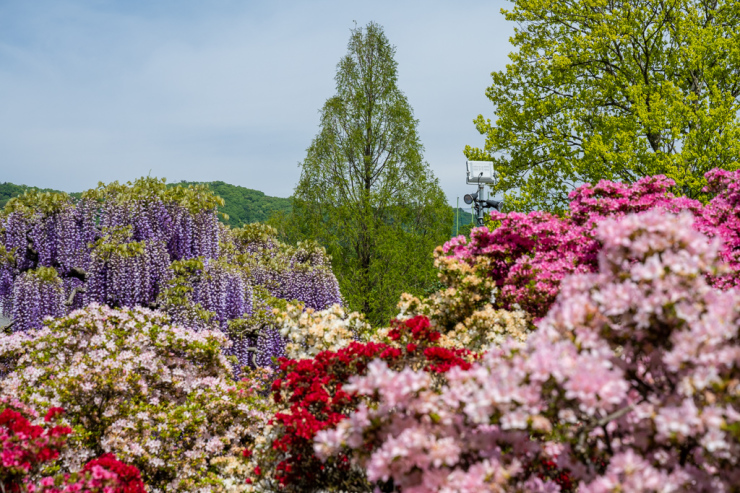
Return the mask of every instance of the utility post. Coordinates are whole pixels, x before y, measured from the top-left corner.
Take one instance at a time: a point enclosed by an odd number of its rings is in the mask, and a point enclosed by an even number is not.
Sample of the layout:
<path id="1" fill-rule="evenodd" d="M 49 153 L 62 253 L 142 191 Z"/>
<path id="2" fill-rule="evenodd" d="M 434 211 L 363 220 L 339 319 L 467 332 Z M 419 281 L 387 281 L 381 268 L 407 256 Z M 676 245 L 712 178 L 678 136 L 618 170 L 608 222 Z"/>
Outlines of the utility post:
<path id="1" fill-rule="evenodd" d="M 493 162 L 489 161 L 466 161 L 467 174 L 466 181 L 467 184 L 474 184 L 478 186 L 478 191 L 472 194 L 465 194 L 464 199 L 466 204 L 474 204 L 477 226 L 483 226 L 484 222 L 484 208 L 493 208 L 498 210 L 503 202 L 484 198 L 484 183 L 494 184 L 494 175 Z"/>

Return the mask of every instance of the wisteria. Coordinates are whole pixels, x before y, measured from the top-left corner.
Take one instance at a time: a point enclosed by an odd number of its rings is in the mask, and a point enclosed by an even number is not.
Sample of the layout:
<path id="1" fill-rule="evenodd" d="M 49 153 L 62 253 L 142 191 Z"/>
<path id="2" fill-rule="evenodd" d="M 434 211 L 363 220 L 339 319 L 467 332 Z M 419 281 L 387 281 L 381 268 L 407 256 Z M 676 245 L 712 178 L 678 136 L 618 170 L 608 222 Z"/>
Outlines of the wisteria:
<path id="1" fill-rule="evenodd" d="M 192 213 L 183 205 L 165 202 L 161 197 L 130 198 L 129 193 L 122 197 L 116 192 L 110 197 L 106 194 L 102 195 L 109 200 L 102 206 L 101 226 L 111 228 L 126 226 L 131 226 L 134 241 L 155 240 L 164 242 L 172 259 L 179 260 L 201 256 L 209 258 L 217 258 L 219 253 L 217 219 L 215 210 L 202 210 Z"/>
<path id="2" fill-rule="evenodd" d="M 64 315 L 67 311 L 64 302 L 64 292 L 62 280 L 58 276 L 54 269 L 46 267 L 39 267 L 34 270 L 25 272 L 18 277 L 13 285 L 10 313 L 14 323 L 21 327 L 32 328 L 40 328 L 45 317 L 56 317 Z"/>
<path id="3" fill-rule="evenodd" d="M 260 332 L 256 345 L 257 353 L 255 360 L 256 365 L 262 367 L 276 367 L 278 358 L 285 355 L 286 342 L 277 328 L 267 328 Z"/>
<path id="4" fill-rule="evenodd" d="M 151 305 L 157 298 L 159 293 L 171 276 L 169 267 L 170 259 L 162 241 L 132 241 L 130 228 L 123 227 L 119 228 L 103 229 L 102 236 L 93 247 L 89 269 L 87 273 L 88 280 L 83 298 L 85 304 L 96 302 L 116 306 Z"/>
<path id="5" fill-rule="evenodd" d="M 10 201 L 0 216 L 0 310 L 13 320 L 12 330 L 21 331 L 40 327 L 44 316 L 58 317 L 94 302 L 115 307 L 159 307 L 168 312 L 175 322 L 198 329 L 219 328 L 232 334 L 235 345 L 230 352 L 240 360 L 236 367 L 255 364 L 254 351 L 268 351 L 258 360 L 265 364 L 284 354 L 284 342 L 274 338 L 276 326 L 265 320 L 257 321 L 253 318 L 252 290 L 263 285 L 271 298 L 300 301 L 315 309 L 322 309 L 341 302 L 337 281 L 331 271 L 325 252 L 316 245 L 287 246 L 277 241 L 275 230 L 262 226 L 249 226 L 233 231 L 218 222 L 217 207 L 224 202 L 203 187 L 169 187 L 161 180 L 143 178 L 133 183 L 101 185 L 82 194 L 76 202 L 65 194 L 42 194 L 33 191 Z M 181 262 L 197 262 L 185 279 L 179 272 Z M 271 301 L 266 299 L 264 310 L 272 311 Z"/>
<path id="6" fill-rule="evenodd" d="M 194 286 L 192 296 L 192 302 L 200 304 L 204 309 L 214 312 L 216 320 L 222 328 L 226 329 L 228 321 L 244 317 L 252 314 L 251 291 L 246 274 L 236 266 L 224 262 L 204 260 L 204 267 L 200 273 Z"/>
<path id="7" fill-rule="evenodd" d="M 303 302 L 307 307 L 320 310 L 335 304 L 343 304 L 337 281 L 330 268 L 326 251 L 318 244 L 311 242 L 302 243 L 294 247 L 281 244 L 269 237 L 270 231 L 261 230 L 259 236 L 253 231 L 245 232 L 236 231 L 240 254 L 236 255 L 237 261 L 247 267 L 255 283 L 266 287 L 272 295 L 278 298 Z M 245 242 L 244 237 L 250 238 Z"/>

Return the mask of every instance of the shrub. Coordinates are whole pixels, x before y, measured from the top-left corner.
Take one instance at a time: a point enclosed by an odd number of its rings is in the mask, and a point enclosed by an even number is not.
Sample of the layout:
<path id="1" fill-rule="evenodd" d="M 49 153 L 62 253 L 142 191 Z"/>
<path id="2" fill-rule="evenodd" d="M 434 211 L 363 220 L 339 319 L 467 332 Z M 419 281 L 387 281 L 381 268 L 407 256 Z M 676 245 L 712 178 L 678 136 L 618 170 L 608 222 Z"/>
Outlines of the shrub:
<path id="1" fill-rule="evenodd" d="M 441 334 L 431 329 L 427 318 L 420 316 L 397 324 L 391 337 L 406 344 L 401 349 L 382 343 L 372 342 L 364 343 L 354 342 L 336 351 L 321 351 L 312 359 L 295 360 L 281 359 L 277 377 L 272 387 L 274 401 L 281 407 L 256 443 L 251 461 L 256 464 L 254 477 L 258 487 L 265 489 L 278 488 L 288 491 L 319 491 L 323 489 L 352 490 L 364 490 L 369 487 L 363 472 L 351 467 L 346 457 L 340 456 L 323 464 L 314 456 L 313 439 L 317 432 L 335 427 L 355 409 L 360 401 L 356 395 L 344 391 L 343 387 L 352 376 L 364 374 L 370 361 L 377 357 L 398 368 L 409 366 L 438 376 L 455 366 L 470 367 L 470 352 L 463 350 L 453 350 L 439 347 L 434 344 Z"/>
<path id="2" fill-rule="evenodd" d="M 671 191 L 674 181 L 660 175 L 646 177 L 630 185 L 603 180 L 596 185 L 586 184 L 571 192 L 570 214 L 561 217 L 544 212 L 533 212 L 526 214 L 512 212 L 505 214 L 492 211 L 490 227 L 473 228 L 469 241 L 464 237 L 454 238 L 444 245 L 443 252 L 470 265 L 474 270 L 479 265 L 486 270 L 490 282 L 500 290 L 495 303 L 495 308 L 509 308 L 519 306 L 536 319 L 544 316 L 555 301 L 563 279 L 571 275 L 598 271 L 597 256 L 603 245 L 595 235 L 599 224 L 609 218 L 619 218 L 631 213 L 658 210 L 675 213 L 686 211 L 695 215 L 694 228 L 710 237 L 718 237 L 724 241 L 720 256 L 732 268 L 724 272 L 706 274 L 713 285 L 725 289 L 740 284 L 740 173 L 716 169 L 705 174 L 708 184 L 705 190 L 711 200 L 705 205 L 695 200 L 675 196 Z"/>
<path id="3" fill-rule="evenodd" d="M 113 454 L 106 454 L 87 463 L 79 473 L 71 474 L 42 475 L 54 470 L 56 460 L 65 446 L 72 429 L 59 423 L 59 416 L 64 412 L 62 408 L 54 407 L 49 409 L 40 424 L 33 424 L 32 421 L 37 421 L 38 415 L 33 409 L 16 400 L 4 398 L 0 402 L 0 471 L 0 486 L 4 492 L 87 493 L 144 493 L 145 489 L 138 468 L 119 462 Z"/>
<path id="4" fill-rule="evenodd" d="M 17 354 L 9 373 L 0 383 L 3 394 L 20 396 L 37 407 L 62 406 L 67 410 L 66 418 L 76 431 L 61 458 L 62 469 L 78 472 L 87 460 L 111 452 L 138 467 L 151 491 L 193 491 L 203 487 L 219 488 L 230 480 L 219 473 L 215 460 L 224 457 L 237 457 L 266 417 L 267 406 L 250 381 L 234 381 L 231 377 L 231 364 L 222 353 L 222 346 L 229 344 L 226 335 L 217 331 L 194 331 L 169 324 L 167 315 L 141 308 L 118 310 L 93 304 L 64 318 L 49 321 L 44 329 L 6 337 L 15 340 L 1 345 L 2 349 Z"/>
<path id="5" fill-rule="evenodd" d="M 574 275 L 564 280 L 557 302 L 524 344 L 511 341 L 489 352 L 469 370 L 454 367 L 446 374 L 447 384 L 437 389 L 427 373 L 406 369 L 399 371 L 381 360 L 369 363 L 366 375 L 353 377 L 343 391 L 378 399 L 374 405 L 362 401 L 349 419 L 340 420 L 335 429 L 317 432 L 315 451 L 328 461 L 353 449 L 352 464 L 364 468 L 370 481 L 390 482 L 404 492 L 461 491 L 557 491 L 577 484 L 580 492 L 655 491 L 734 491 L 740 482 L 738 459 L 740 455 L 740 291 L 713 289 L 707 280 L 721 268 L 721 242 L 699 233 L 690 212 L 676 216 L 653 210 L 615 220 L 602 220 L 594 236 L 603 246 L 598 257 L 599 273 Z M 553 464 L 567 476 L 547 474 L 533 464 Z"/>
<path id="6" fill-rule="evenodd" d="M 43 423 L 35 425 L 31 423 L 39 416 L 34 410 L 17 400 L 9 397 L 0 399 L 0 483 L 3 491 L 12 492 L 20 492 L 29 478 L 40 474 L 42 470 L 58 457 L 66 441 L 66 437 L 72 432 L 71 428 L 57 423 L 56 417 L 62 409 L 58 408 L 51 408 L 46 415 Z"/>

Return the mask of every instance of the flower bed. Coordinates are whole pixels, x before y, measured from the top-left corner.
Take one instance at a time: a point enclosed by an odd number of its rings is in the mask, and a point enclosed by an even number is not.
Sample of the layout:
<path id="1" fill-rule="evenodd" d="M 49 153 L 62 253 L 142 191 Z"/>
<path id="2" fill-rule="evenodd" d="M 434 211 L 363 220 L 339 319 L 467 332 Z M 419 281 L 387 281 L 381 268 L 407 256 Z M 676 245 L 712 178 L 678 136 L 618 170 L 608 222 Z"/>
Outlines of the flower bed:
<path id="1" fill-rule="evenodd" d="M 740 290 L 740 172 L 709 172 L 706 204 L 674 196 L 665 177 L 648 177 L 630 186 L 606 182 L 573 191 L 570 215 L 492 213 L 489 226 L 474 229 L 470 238 L 454 238 L 434 254 L 443 289 L 426 297 L 402 295 L 397 318 L 386 327 L 371 327 L 362 316 L 333 303 L 325 256 L 315 245 L 277 246 L 268 227 L 218 233 L 228 241 L 183 244 L 139 204 L 141 219 L 129 228 L 119 222 L 134 220 L 110 198 L 123 191 L 107 190 L 112 224 L 105 232 L 81 229 L 99 244 L 91 255 L 120 255 L 120 272 L 132 272 L 168 252 L 167 280 L 157 297 L 161 310 L 90 305 L 71 311 L 59 307 L 78 284 L 62 266 L 71 259 L 60 246 L 78 245 L 67 232 L 84 223 L 85 210 L 52 203 L 34 213 L 21 208 L 4 217 L 0 256 L 0 293 L 16 307 L 39 303 L 16 318 L 29 327 L 0 337 L 0 425 L 1 481 L 5 490 L 56 491 L 155 491 L 250 491 L 513 492 L 734 491 L 740 482 Z M 58 233 L 57 245 L 32 255 L 18 251 L 23 244 L 20 224 L 32 225 L 34 239 Z M 261 368 L 236 377 L 230 354 Z M 288 301 L 305 286 L 314 286 L 303 300 Z M 58 316 L 39 326 L 42 313 Z M 130 285 L 147 293 L 144 279 Z M 181 216 L 178 228 L 196 227 Z"/>

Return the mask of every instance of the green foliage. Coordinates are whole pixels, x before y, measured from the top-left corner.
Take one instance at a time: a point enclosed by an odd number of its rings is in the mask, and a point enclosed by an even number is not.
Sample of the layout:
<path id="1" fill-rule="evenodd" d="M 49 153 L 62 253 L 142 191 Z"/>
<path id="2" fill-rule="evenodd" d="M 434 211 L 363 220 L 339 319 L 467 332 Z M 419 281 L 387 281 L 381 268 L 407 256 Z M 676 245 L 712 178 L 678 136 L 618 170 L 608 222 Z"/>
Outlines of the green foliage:
<path id="1" fill-rule="evenodd" d="M 20 195 L 15 196 L 7 200 L 4 206 L 5 213 L 16 212 L 22 212 L 26 214 L 40 213 L 46 215 L 50 214 L 72 204 L 72 201 L 69 195 L 63 192 L 49 191 L 41 191 L 37 189 L 28 188 Z"/>
<path id="2" fill-rule="evenodd" d="M 486 139 L 483 150 L 467 146 L 465 152 L 469 159 L 493 160 L 499 180 L 493 191 L 504 193 L 508 207 L 517 210 L 563 210 L 567 205 L 567 192 L 584 182 L 597 183 L 601 178 L 630 183 L 646 175 L 664 174 L 676 181 L 677 192 L 700 199 L 704 173 L 713 168 L 737 169 L 740 164 L 740 122 L 738 118 L 740 87 L 740 4 L 735 0 L 612 1 L 608 0 L 514 0 L 514 9 L 502 13 L 518 26 L 511 40 L 516 50 L 509 55 L 511 62 L 504 71 L 493 72 L 493 84 L 486 92 L 494 107 L 495 121 L 479 116 L 474 122 Z"/>
<path id="3" fill-rule="evenodd" d="M 232 233 L 235 241 L 242 247 L 249 244 L 258 244 L 262 245 L 274 239 L 278 231 L 270 225 L 259 223 L 247 224 L 239 228 L 233 228 Z"/>
<path id="4" fill-rule="evenodd" d="M 132 241 L 132 226 L 117 226 L 115 227 L 104 227 L 101 233 L 101 237 L 96 240 L 92 249 L 95 255 L 109 260 L 114 254 L 123 258 L 132 257 L 143 254 L 145 246 L 145 241 Z"/>
<path id="5" fill-rule="evenodd" d="M 229 334 L 238 338 L 256 334 L 264 328 L 278 326 L 277 313 L 285 311 L 288 305 L 288 301 L 280 298 L 273 297 L 267 289 L 262 286 L 257 285 L 252 288 L 253 313 L 238 319 L 230 320 L 228 324 Z"/>
<path id="6" fill-rule="evenodd" d="M 24 185 L 17 185 L 6 182 L 4 183 L 0 183 L 0 210 L 4 208 L 6 204 L 11 198 L 20 196 L 29 191 L 44 193 L 55 193 L 60 194 L 65 193 L 60 191 L 51 189 L 42 189 L 35 187 L 31 187 Z"/>
<path id="7" fill-rule="evenodd" d="M 431 256 L 435 246 L 449 238 L 452 212 L 436 179 L 422 159 L 422 147 L 416 131 L 417 122 L 404 95 L 397 87 L 397 64 L 394 58 L 395 51 L 378 24 L 371 23 L 366 27 L 352 30 L 347 55 L 339 62 L 336 77 L 336 95 L 327 100 L 321 112 L 321 130 L 312 143 L 303 162 L 300 181 L 295 190 L 292 214 L 276 218 L 271 221 L 290 242 L 313 238 L 327 248 L 344 297 L 352 310 L 364 312 L 372 323 L 381 324 L 392 316 L 396 300 L 402 292 L 421 293 L 436 280 Z"/>
<path id="8" fill-rule="evenodd" d="M 266 222 L 271 215 L 289 213 L 291 209 L 291 199 L 267 196 L 262 192 L 218 181 L 210 182 L 188 182 L 168 183 L 152 178 L 144 178 L 131 185 L 144 195 L 155 196 L 163 194 L 165 188 L 182 188 L 191 192 L 178 192 L 183 195 L 182 199 L 191 201 L 196 204 L 200 203 L 198 196 L 204 199 L 211 194 L 224 200 L 223 206 L 219 201 L 213 202 L 219 207 L 219 221 L 232 227 L 239 227 L 249 223 Z M 43 196 L 45 193 L 67 195 L 73 199 L 79 199 L 83 193 L 66 193 L 51 189 L 42 189 L 9 183 L 1 183 L 0 188 L 0 211 L 12 197 L 20 197 L 26 192 L 32 192 L 33 197 Z M 116 183 L 107 186 L 99 185 L 95 192 L 87 193 L 89 197 L 101 198 L 103 193 L 117 196 L 122 200 L 132 192 L 120 194 L 127 186 Z M 19 207 L 18 203 L 13 207 Z"/>
<path id="9" fill-rule="evenodd" d="M 225 203 L 219 210 L 229 217 L 220 219 L 223 223 L 235 228 L 248 224 L 258 222 L 266 222 L 271 215 L 278 213 L 289 213 L 291 209 L 291 202 L 289 198 L 281 198 L 268 196 L 259 191 L 218 181 L 201 183 L 206 186 L 215 194 L 222 198 Z M 199 183 L 182 181 L 168 186 L 183 186 L 195 185 Z"/>
<path id="10" fill-rule="evenodd" d="M 165 311 L 172 313 L 178 313 L 180 317 L 191 322 L 190 326 L 201 327 L 208 327 L 216 315 L 213 311 L 206 310 L 200 303 L 193 303 L 191 296 L 193 289 L 193 284 L 203 275 L 204 263 L 202 257 L 173 261 L 170 265 L 173 276 L 159 295 L 158 300 Z"/>
<path id="11" fill-rule="evenodd" d="M 186 208 L 193 214 L 203 210 L 209 210 L 224 206 L 224 200 L 212 192 L 207 184 L 200 184 L 176 186 L 167 186 L 164 178 L 160 179 L 152 177 L 143 177 L 123 185 L 116 181 L 109 184 L 99 183 L 97 188 L 84 191 L 81 198 L 116 203 L 125 203 L 135 201 L 161 200 L 166 203 L 174 203 Z"/>

